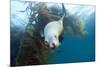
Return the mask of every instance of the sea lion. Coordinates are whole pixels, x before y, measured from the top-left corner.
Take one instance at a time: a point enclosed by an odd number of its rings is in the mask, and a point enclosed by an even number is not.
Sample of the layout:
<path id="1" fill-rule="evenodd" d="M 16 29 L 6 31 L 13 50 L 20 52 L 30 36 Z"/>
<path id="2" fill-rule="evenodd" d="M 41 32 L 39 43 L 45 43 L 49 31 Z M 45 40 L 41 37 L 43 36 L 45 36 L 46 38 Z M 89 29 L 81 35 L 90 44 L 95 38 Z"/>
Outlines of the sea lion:
<path id="1" fill-rule="evenodd" d="M 59 20 L 50 22 L 44 27 L 44 38 L 46 46 L 52 49 L 59 47 L 60 43 L 62 39 L 62 35 L 64 31 L 63 20 L 66 14 L 66 11 L 63 3 L 62 2 L 62 7 L 63 15 Z"/>
<path id="2" fill-rule="evenodd" d="M 63 33 L 64 28 L 63 27 L 63 19 L 65 15 L 64 15 L 59 19 L 61 20 L 49 22 L 45 27 L 44 29 L 44 33 L 45 43 L 48 47 L 52 49 L 57 48 L 60 44 L 59 40 L 59 36 Z"/>

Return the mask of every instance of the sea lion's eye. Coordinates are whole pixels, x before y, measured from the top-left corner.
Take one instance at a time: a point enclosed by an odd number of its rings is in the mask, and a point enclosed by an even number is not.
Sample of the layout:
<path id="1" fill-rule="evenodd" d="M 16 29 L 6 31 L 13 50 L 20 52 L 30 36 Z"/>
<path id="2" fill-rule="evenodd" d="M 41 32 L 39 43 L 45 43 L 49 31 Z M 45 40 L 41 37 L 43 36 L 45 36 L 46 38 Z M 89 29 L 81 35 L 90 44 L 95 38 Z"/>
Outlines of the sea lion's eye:
<path id="1" fill-rule="evenodd" d="M 45 45 L 48 45 L 48 43 L 49 42 L 45 41 Z"/>
<path id="2" fill-rule="evenodd" d="M 56 38 L 56 35 L 53 36 Z"/>
<path id="3" fill-rule="evenodd" d="M 47 41 L 45 41 L 45 44 L 48 49 L 50 47 Z"/>
<path id="4" fill-rule="evenodd" d="M 57 40 L 57 36 L 55 35 L 54 36 Z"/>

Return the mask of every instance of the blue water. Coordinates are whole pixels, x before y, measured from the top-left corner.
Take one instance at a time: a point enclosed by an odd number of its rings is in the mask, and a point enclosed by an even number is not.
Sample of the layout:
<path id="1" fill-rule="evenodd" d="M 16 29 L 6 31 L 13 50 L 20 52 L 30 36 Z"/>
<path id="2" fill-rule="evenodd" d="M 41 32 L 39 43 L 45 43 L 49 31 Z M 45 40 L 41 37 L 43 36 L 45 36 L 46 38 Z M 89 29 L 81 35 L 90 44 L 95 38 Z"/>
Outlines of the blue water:
<path id="1" fill-rule="evenodd" d="M 88 34 L 82 37 L 78 37 L 72 36 L 69 34 L 64 34 L 64 37 L 63 42 L 62 42 L 60 47 L 53 51 L 51 53 L 46 60 L 45 64 L 46 63 L 49 64 L 64 63 L 80 62 L 84 62 L 95 61 L 95 14 L 94 13 L 88 18 L 87 16 L 87 20 L 85 22 L 89 24 L 86 24 L 86 29 L 88 32 Z"/>

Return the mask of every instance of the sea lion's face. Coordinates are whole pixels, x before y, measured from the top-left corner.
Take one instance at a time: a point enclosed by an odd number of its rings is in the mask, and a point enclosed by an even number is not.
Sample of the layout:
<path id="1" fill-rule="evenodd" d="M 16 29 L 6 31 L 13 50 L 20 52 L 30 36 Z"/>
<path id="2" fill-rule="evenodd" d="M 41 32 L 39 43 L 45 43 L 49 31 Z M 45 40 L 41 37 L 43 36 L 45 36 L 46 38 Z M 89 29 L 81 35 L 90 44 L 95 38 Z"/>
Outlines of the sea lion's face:
<path id="1" fill-rule="evenodd" d="M 55 35 L 53 36 L 49 37 L 51 38 L 45 39 L 45 43 L 48 48 L 53 49 L 57 48 L 59 45 L 59 40 L 57 36 Z"/>

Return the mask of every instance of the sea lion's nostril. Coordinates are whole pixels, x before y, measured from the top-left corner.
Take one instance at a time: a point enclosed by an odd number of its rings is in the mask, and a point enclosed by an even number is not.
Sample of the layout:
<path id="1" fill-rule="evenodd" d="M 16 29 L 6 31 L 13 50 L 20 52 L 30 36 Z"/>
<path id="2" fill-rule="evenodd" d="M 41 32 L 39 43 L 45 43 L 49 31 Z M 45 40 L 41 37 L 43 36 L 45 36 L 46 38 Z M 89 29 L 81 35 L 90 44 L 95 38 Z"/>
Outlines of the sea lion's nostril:
<path id="1" fill-rule="evenodd" d="M 52 47 L 53 45 L 52 49 L 55 49 L 56 48 L 55 43 L 52 43 Z"/>
<path id="2" fill-rule="evenodd" d="M 52 43 L 53 46 L 56 46 L 54 45 L 56 44 Z"/>

